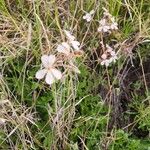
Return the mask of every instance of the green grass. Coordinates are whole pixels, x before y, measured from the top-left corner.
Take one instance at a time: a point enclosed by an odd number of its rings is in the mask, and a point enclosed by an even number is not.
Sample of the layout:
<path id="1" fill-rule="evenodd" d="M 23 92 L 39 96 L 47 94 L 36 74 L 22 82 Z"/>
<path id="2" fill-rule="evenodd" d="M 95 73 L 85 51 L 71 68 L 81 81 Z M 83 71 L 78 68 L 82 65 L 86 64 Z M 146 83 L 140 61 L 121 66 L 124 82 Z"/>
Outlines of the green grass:
<path id="1" fill-rule="evenodd" d="M 119 0 L 103 0 L 99 1 L 93 0 L 62 1 L 50 0 L 0 0 L 0 97 L 0 149 L 5 150 L 9 149 L 14 150 L 98 150 L 146 150 L 150 149 L 150 115 L 149 72 L 150 74 L 149 63 L 150 55 L 149 53 L 150 21 L 149 17 L 150 13 L 150 5 L 148 0 L 127 0 L 123 1 Z M 73 31 L 73 34 L 80 43 L 84 53 L 81 57 L 76 59 L 76 63 L 81 73 L 79 74 L 67 72 L 61 81 L 58 81 L 51 86 L 47 85 L 43 80 L 38 81 L 35 77 L 36 72 L 39 70 L 41 62 L 41 56 L 45 54 L 56 54 L 56 46 L 65 40 L 64 29 Z M 110 45 L 119 44 L 118 54 L 119 59 L 108 67 L 101 66 L 99 62 L 100 54 L 96 55 L 93 52 L 103 51 L 99 47 L 102 39 Z M 97 32 L 98 22 L 102 17 L 103 7 L 107 8 L 112 15 L 116 18 L 119 25 L 119 30 L 108 36 L 103 35 Z M 82 19 L 86 11 L 88 12 L 93 9 L 95 10 L 94 19 L 89 23 Z M 5 118 L 5 123 L 1 120 Z M 131 53 L 128 53 L 129 48 Z M 133 62 L 134 67 L 131 67 Z"/>

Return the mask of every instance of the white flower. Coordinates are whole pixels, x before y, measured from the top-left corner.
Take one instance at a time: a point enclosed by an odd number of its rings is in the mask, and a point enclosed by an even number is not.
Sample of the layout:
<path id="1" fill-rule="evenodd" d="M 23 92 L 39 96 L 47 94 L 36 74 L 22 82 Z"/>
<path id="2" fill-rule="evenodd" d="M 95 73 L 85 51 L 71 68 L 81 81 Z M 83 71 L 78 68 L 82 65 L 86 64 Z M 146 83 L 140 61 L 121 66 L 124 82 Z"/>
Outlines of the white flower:
<path id="1" fill-rule="evenodd" d="M 103 33 L 108 32 L 109 32 L 110 28 L 110 26 L 101 26 L 99 27 L 98 28 L 98 32 L 105 32 Z"/>
<path id="2" fill-rule="evenodd" d="M 6 119 L 2 118 L 0 118 L 0 125 L 4 125 L 6 121 Z"/>
<path id="3" fill-rule="evenodd" d="M 58 45 L 56 50 L 59 52 L 64 54 L 68 56 L 69 55 L 71 51 L 71 46 L 73 47 L 74 48 L 74 52 L 80 52 L 81 51 L 79 47 L 80 45 L 81 44 L 77 41 L 70 41 L 70 44 L 72 45 L 70 46 L 67 42 L 62 42 L 62 43 Z"/>
<path id="4" fill-rule="evenodd" d="M 101 58 L 104 60 L 107 59 L 107 54 L 103 53 L 105 54 L 102 54 Z"/>
<path id="5" fill-rule="evenodd" d="M 64 34 L 65 33 L 68 40 L 68 42 L 74 49 L 75 50 L 79 50 L 80 48 L 79 49 L 80 43 L 74 39 L 76 38 L 69 32 L 71 31 L 64 30 Z"/>
<path id="6" fill-rule="evenodd" d="M 75 51 L 76 50 L 80 50 L 79 45 L 80 47 L 80 43 L 77 41 L 70 41 L 71 44 Z"/>
<path id="7" fill-rule="evenodd" d="M 109 59 L 105 59 L 101 61 L 101 65 L 105 65 L 107 68 L 111 62 L 111 60 Z"/>
<path id="8" fill-rule="evenodd" d="M 106 51 L 102 54 L 101 59 L 102 57 L 101 65 L 109 66 L 110 63 L 114 62 L 115 63 L 118 58 L 117 55 L 113 49 L 114 48 L 111 48 L 107 43 L 106 45 Z"/>
<path id="9" fill-rule="evenodd" d="M 37 70 L 36 77 L 37 79 L 41 79 L 45 77 L 45 82 L 50 85 L 56 81 L 54 80 L 58 80 L 61 79 L 62 75 L 62 73 L 54 67 L 54 62 L 55 64 L 56 59 L 55 55 L 48 55 L 50 56 L 46 55 L 44 55 L 41 57 L 42 65 L 44 68 L 45 69 L 42 69 L 38 71 Z"/>
<path id="10" fill-rule="evenodd" d="M 107 52 L 111 53 L 113 50 L 108 44 L 106 44 Z"/>
<path id="11" fill-rule="evenodd" d="M 61 53 L 63 53 L 67 55 L 67 57 L 70 53 L 70 45 L 66 42 L 62 42 L 62 43 L 58 45 L 56 50 Z"/>
<path id="12" fill-rule="evenodd" d="M 115 18 L 109 13 L 107 9 L 103 8 L 104 11 L 103 16 L 103 17 L 99 22 L 98 32 L 105 32 L 103 33 L 107 32 L 111 33 L 112 30 L 118 30 L 118 25 L 116 21 L 115 23 Z"/>
<path id="13" fill-rule="evenodd" d="M 106 43 L 106 48 L 107 48 L 106 52 L 108 52 L 110 54 L 113 61 L 116 59 L 117 59 L 117 55 L 113 49 L 114 48 L 112 48 L 107 44 Z"/>
<path id="14" fill-rule="evenodd" d="M 109 66 L 110 63 L 114 62 L 115 63 L 118 58 L 115 52 L 113 50 L 112 53 L 109 54 L 111 55 L 110 58 L 107 58 L 107 55 L 105 53 L 100 57 L 104 60 L 101 61 L 101 65 Z M 112 54 L 113 54 L 113 55 L 112 56 Z"/>
<path id="15" fill-rule="evenodd" d="M 74 41 L 75 39 L 75 37 L 69 32 L 71 31 L 64 30 L 64 34 L 65 33 L 68 40 L 70 41 Z"/>
<path id="16" fill-rule="evenodd" d="M 118 58 L 116 54 L 112 55 L 112 57 L 110 59 L 110 61 L 115 63 Z"/>
<path id="17" fill-rule="evenodd" d="M 111 24 L 110 28 L 113 30 L 118 30 L 118 24 L 115 22 Z"/>
<path id="18" fill-rule="evenodd" d="M 98 32 L 109 32 L 110 28 L 109 24 L 108 26 L 106 20 L 107 19 L 101 19 L 99 22 Z"/>
<path id="19" fill-rule="evenodd" d="M 85 14 L 83 17 L 83 19 L 84 19 L 88 22 L 90 22 L 92 18 L 92 13 L 93 15 L 95 11 L 93 10 L 89 11 L 91 12 Z"/>
<path id="20" fill-rule="evenodd" d="M 99 22 L 100 25 L 102 26 L 106 26 L 106 19 L 101 19 Z"/>

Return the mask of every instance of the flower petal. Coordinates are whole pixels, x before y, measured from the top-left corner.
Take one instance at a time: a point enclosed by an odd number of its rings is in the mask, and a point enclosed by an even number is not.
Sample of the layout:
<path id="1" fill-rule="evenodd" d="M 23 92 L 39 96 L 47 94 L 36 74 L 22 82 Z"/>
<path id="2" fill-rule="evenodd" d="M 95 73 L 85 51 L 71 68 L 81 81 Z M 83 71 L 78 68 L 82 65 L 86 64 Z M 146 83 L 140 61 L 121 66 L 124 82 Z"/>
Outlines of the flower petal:
<path id="1" fill-rule="evenodd" d="M 105 59 L 107 60 L 103 60 L 101 63 L 101 65 L 105 65 L 107 68 L 111 62 L 111 60 Z"/>
<path id="2" fill-rule="evenodd" d="M 58 45 L 57 47 L 57 51 L 61 53 L 63 53 L 67 55 L 71 54 L 70 53 L 70 47 L 68 43 L 67 42 L 63 42 L 63 43 Z"/>
<path id="3" fill-rule="evenodd" d="M 98 32 L 101 32 L 102 31 L 102 27 L 100 27 L 102 26 L 98 27 Z"/>
<path id="4" fill-rule="evenodd" d="M 111 47 L 107 44 L 106 43 L 107 52 L 111 52 L 109 53 L 113 52 L 113 48 Z"/>
<path id="5" fill-rule="evenodd" d="M 101 58 L 105 60 L 107 58 L 107 54 L 103 53 L 101 57 Z"/>
<path id="6" fill-rule="evenodd" d="M 99 22 L 99 23 L 101 26 L 105 26 L 106 24 L 106 19 L 101 19 Z"/>
<path id="7" fill-rule="evenodd" d="M 76 39 L 75 38 L 73 35 L 71 35 L 70 31 L 64 30 L 64 32 L 66 35 L 68 39 L 68 40 L 72 41 Z"/>
<path id="8" fill-rule="evenodd" d="M 96 11 L 92 10 L 90 12 L 91 15 L 95 13 L 94 12 Z"/>
<path id="9" fill-rule="evenodd" d="M 45 70 L 47 69 L 44 69 L 37 71 L 35 76 L 36 76 L 37 79 L 41 79 L 45 77 L 43 76 L 45 76 L 47 71 Z"/>
<path id="10" fill-rule="evenodd" d="M 90 22 L 92 18 L 90 17 L 86 19 L 88 23 L 89 22 Z"/>
<path id="11" fill-rule="evenodd" d="M 80 48 L 79 49 L 80 43 L 77 41 L 71 41 L 72 46 L 75 50 L 79 50 Z"/>
<path id="12" fill-rule="evenodd" d="M 55 69 L 51 69 L 51 72 L 54 77 L 58 80 L 62 78 L 62 74 L 59 70 Z"/>
<path id="13" fill-rule="evenodd" d="M 44 55 L 41 57 L 42 65 L 46 68 L 48 68 L 49 64 L 49 56 L 48 55 Z"/>
<path id="14" fill-rule="evenodd" d="M 106 60 L 105 62 L 105 66 L 108 67 L 112 60 Z"/>
<path id="15" fill-rule="evenodd" d="M 6 121 L 6 119 L 2 118 L 0 118 L 0 125 L 4 125 Z"/>
<path id="16" fill-rule="evenodd" d="M 77 68 L 79 67 L 73 66 L 73 71 L 79 74 L 81 73 L 79 69 Z"/>
<path id="17" fill-rule="evenodd" d="M 103 32 L 108 32 L 110 28 L 109 26 L 103 26 Z"/>
<path id="18" fill-rule="evenodd" d="M 45 81 L 46 83 L 50 85 L 55 82 L 55 79 L 52 73 L 49 71 L 46 76 Z"/>
<path id="19" fill-rule="evenodd" d="M 48 67 L 50 67 L 55 63 L 56 59 L 55 55 L 49 55 L 48 59 L 49 65 Z"/>
<path id="20" fill-rule="evenodd" d="M 88 22 L 90 22 L 92 18 L 91 19 L 91 14 L 90 13 L 86 13 L 85 17 L 84 15 L 83 18 L 84 19 Z"/>
<path id="21" fill-rule="evenodd" d="M 84 14 L 83 19 L 86 19 L 88 17 L 85 15 Z"/>

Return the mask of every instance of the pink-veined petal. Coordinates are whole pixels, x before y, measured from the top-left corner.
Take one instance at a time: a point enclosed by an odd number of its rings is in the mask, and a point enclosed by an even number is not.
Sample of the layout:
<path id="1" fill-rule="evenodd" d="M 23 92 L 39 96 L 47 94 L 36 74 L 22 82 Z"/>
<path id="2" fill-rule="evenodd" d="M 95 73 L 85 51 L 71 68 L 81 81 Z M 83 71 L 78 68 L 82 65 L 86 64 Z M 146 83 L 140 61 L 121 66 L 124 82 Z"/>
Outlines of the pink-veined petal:
<path id="1" fill-rule="evenodd" d="M 68 43 L 64 42 L 63 43 L 58 45 L 57 47 L 57 51 L 61 53 L 63 53 L 67 55 L 71 54 L 70 53 L 70 47 Z"/>
<path id="2" fill-rule="evenodd" d="M 62 74 L 59 70 L 55 69 L 51 69 L 51 71 L 54 77 L 58 80 L 62 78 Z"/>
<path id="3" fill-rule="evenodd" d="M 36 76 L 37 79 L 41 79 L 44 78 L 45 74 L 46 75 L 47 70 L 46 69 L 42 69 L 42 70 L 37 71 L 35 76 Z"/>
<path id="4" fill-rule="evenodd" d="M 49 56 L 48 55 L 44 55 L 41 57 L 42 65 L 46 68 L 48 68 L 49 64 Z"/>
<path id="5" fill-rule="evenodd" d="M 48 59 L 49 65 L 48 67 L 50 67 L 55 63 L 56 59 L 55 55 L 49 55 Z"/>
<path id="6" fill-rule="evenodd" d="M 62 42 L 62 46 L 67 49 L 70 50 L 70 45 L 66 42 Z"/>
<path id="7" fill-rule="evenodd" d="M 102 54 L 101 58 L 105 60 L 107 58 L 107 54 L 103 53 L 105 54 Z"/>
<path id="8" fill-rule="evenodd" d="M 45 81 L 46 83 L 50 85 L 54 83 L 55 81 L 55 79 L 52 73 L 49 71 L 46 76 Z"/>

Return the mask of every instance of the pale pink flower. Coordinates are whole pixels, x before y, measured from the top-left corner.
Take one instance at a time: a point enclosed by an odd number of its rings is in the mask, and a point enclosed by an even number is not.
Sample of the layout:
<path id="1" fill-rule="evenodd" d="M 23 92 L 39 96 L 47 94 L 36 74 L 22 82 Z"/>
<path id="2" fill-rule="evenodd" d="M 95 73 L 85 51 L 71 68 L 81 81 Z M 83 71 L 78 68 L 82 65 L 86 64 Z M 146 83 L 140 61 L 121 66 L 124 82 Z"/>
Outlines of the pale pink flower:
<path id="1" fill-rule="evenodd" d="M 103 53 L 105 54 L 102 54 L 101 58 L 104 60 L 107 59 L 107 54 Z"/>
<path id="2" fill-rule="evenodd" d="M 6 123 L 6 119 L 2 118 L 0 118 L 0 125 L 4 125 Z"/>
<path id="3" fill-rule="evenodd" d="M 62 42 L 62 43 L 58 45 L 56 50 L 59 52 L 64 54 L 68 56 L 70 53 L 70 48 L 71 48 L 69 44 L 66 42 Z"/>
<path id="4" fill-rule="evenodd" d="M 74 49 L 75 50 L 80 50 L 80 46 L 79 48 L 80 44 L 78 41 L 70 41 L 70 43 Z"/>
<path id="5" fill-rule="evenodd" d="M 101 65 L 105 65 L 107 68 L 111 62 L 111 60 L 109 59 L 105 59 L 101 61 Z"/>
<path id="6" fill-rule="evenodd" d="M 64 30 L 64 34 L 65 33 L 68 40 L 70 41 L 74 41 L 75 39 L 75 37 L 69 32 L 71 31 Z"/>
<path id="7" fill-rule="evenodd" d="M 68 40 L 68 42 L 74 49 L 75 50 L 79 50 L 80 49 L 79 45 L 80 47 L 80 43 L 74 39 L 76 38 L 69 32 L 71 31 L 64 30 L 64 34 L 65 33 Z"/>
<path id="8" fill-rule="evenodd" d="M 90 22 L 92 18 L 92 14 L 93 15 L 95 11 L 93 10 L 92 10 L 88 13 L 87 11 L 86 13 L 83 17 L 83 19 L 84 19 L 88 22 Z"/>
<path id="9" fill-rule="evenodd" d="M 109 32 L 110 28 L 109 24 L 108 26 L 106 20 L 107 19 L 101 19 L 99 22 L 98 32 Z"/>
<path id="10" fill-rule="evenodd" d="M 106 43 L 107 52 L 111 53 L 113 51 L 112 47 L 111 47 L 107 44 Z"/>
<path id="11" fill-rule="evenodd" d="M 110 62 L 114 62 L 115 63 L 118 58 L 116 53 L 115 52 L 112 56 L 111 54 Z"/>
<path id="12" fill-rule="evenodd" d="M 115 22 L 111 24 L 110 28 L 113 30 L 118 30 L 118 24 Z"/>
<path id="13" fill-rule="evenodd" d="M 99 22 L 98 32 L 104 32 L 105 33 L 106 32 L 111 33 L 111 31 L 116 30 L 118 30 L 118 26 L 117 22 L 116 22 L 114 17 L 109 13 L 107 9 L 103 8 L 104 10 L 103 17 Z"/>
<path id="14" fill-rule="evenodd" d="M 110 63 L 114 62 L 115 63 L 118 58 L 117 55 L 113 49 L 107 44 L 106 45 L 106 51 L 102 54 L 101 59 L 102 57 L 101 65 L 109 66 Z"/>
<path id="15" fill-rule="evenodd" d="M 41 57 L 42 65 L 44 68 L 45 69 L 39 69 L 41 70 L 37 71 L 36 76 L 37 79 L 41 79 L 45 77 L 45 82 L 50 85 L 56 81 L 57 80 L 61 79 L 62 75 L 62 74 L 59 70 L 54 67 L 54 63 L 56 62 L 56 58 L 55 55 L 44 55 Z"/>

